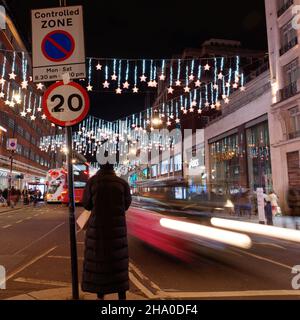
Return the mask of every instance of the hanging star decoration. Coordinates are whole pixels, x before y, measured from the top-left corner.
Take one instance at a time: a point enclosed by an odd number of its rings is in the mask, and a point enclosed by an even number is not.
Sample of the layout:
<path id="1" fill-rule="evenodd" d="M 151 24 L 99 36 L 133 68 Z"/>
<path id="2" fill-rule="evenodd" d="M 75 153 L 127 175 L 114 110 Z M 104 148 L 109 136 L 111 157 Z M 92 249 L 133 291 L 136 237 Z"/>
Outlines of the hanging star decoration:
<path id="1" fill-rule="evenodd" d="M 89 91 L 92 91 L 93 90 L 93 86 L 90 85 L 90 83 L 87 87 L 88 92 Z"/>
<path id="2" fill-rule="evenodd" d="M 153 80 L 152 83 L 152 87 L 157 87 L 158 84 L 156 80 Z"/>
<path id="3" fill-rule="evenodd" d="M 221 71 L 218 76 L 218 79 L 221 80 L 223 79 L 223 75 Z"/>
<path id="4" fill-rule="evenodd" d="M 238 87 L 238 83 L 234 83 L 233 86 L 234 89 L 237 89 Z"/>
<path id="5" fill-rule="evenodd" d="M 142 82 L 146 82 L 147 77 L 143 74 L 140 78 L 141 83 Z"/>
<path id="6" fill-rule="evenodd" d="M 42 110 L 41 106 L 40 108 L 39 106 L 37 109 L 38 112 L 41 112 Z"/>
<path id="7" fill-rule="evenodd" d="M 192 81 L 196 78 L 195 77 L 192 73 L 189 77 L 189 80 Z"/>
<path id="8" fill-rule="evenodd" d="M 36 85 L 38 90 L 43 90 L 44 85 L 41 83 L 39 83 Z"/>
<path id="9" fill-rule="evenodd" d="M 197 105 L 197 101 L 194 100 L 192 103 L 192 107 L 196 107 Z"/>
<path id="10" fill-rule="evenodd" d="M 3 78 L 0 79 L 0 84 L 3 85 L 4 85 L 6 80 Z"/>
<path id="11" fill-rule="evenodd" d="M 148 83 L 148 87 L 153 87 L 153 83 L 151 79 Z"/>
<path id="12" fill-rule="evenodd" d="M 159 80 L 164 81 L 166 78 L 167 77 L 163 74 L 161 74 L 159 78 Z"/>
<path id="13" fill-rule="evenodd" d="M 117 75 L 115 74 L 114 73 L 111 77 L 112 81 L 116 81 L 117 79 Z"/>
<path id="14" fill-rule="evenodd" d="M 119 86 L 116 90 L 116 94 L 122 94 L 122 90 Z"/>
<path id="15" fill-rule="evenodd" d="M 33 122 L 36 118 L 36 117 L 37 116 L 33 115 L 30 117 Z"/>
<path id="16" fill-rule="evenodd" d="M 181 85 L 181 81 L 179 80 L 177 80 L 175 84 L 177 85 L 175 86 L 180 86 Z"/>
<path id="17" fill-rule="evenodd" d="M 11 101 L 9 105 L 12 109 L 13 108 L 15 107 L 15 102 L 13 101 Z"/>
<path id="18" fill-rule="evenodd" d="M 133 92 L 134 93 L 138 93 L 139 89 L 135 86 L 134 85 Z"/>
<path id="19" fill-rule="evenodd" d="M 219 88 L 218 84 L 214 84 L 213 88 L 216 90 Z"/>
<path id="20" fill-rule="evenodd" d="M 173 94 L 174 90 L 172 87 L 169 87 L 168 90 L 168 94 Z"/>
<path id="21" fill-rule="evenodd" d="M 98 70 L 102 70 L 102 66 L 99 62 L 96 66 L 97 71 Z"/>
<path id="22" fill-rule="evenodd" d="M 189 93 L 191 89 L 190 87 L 186 86 L 184 89 L 185 94 L 186 93 Z"/>
<path id="23" fill-rule="evenodd" d="M 28 112 L 26 113 L 31 113 L 32 111 L 33 110 L 29 107 L 29 109 L 28 107 L 26 111 Z"/>
<path id="24" fill-rule="evenodd" d="M 21 117 L 25 117 L 26 116 L 26 112 L 24 111 L 23 111 L 20 113 Z"/>
<path id="25" fill-rule="evenodd" d="M 5 102 L 5 105 L 9 106 L 10 104 L 10 102 L 8 98 Z"/>
<path id="26" fill-rule="evenodd" d="M 226 97 L 224 101 L 226 104 L 229 104 L 230 101 L 228 97 Z"/>
<path id="27" fill-rule="evenodd" d="M 22 89 L 27 89 L 28 85 L 28 82 L 29 81 L 25 80 L 21 82 L 21 85 Z"/>
<path id="28" fill-rule="evenodd" d="M 242 92 L 246 90 L 246 87 L 245 86 L 241 86 L 240 88 L 240 92 L 241 90 Z"/>
<path id="29" fill-rule="evenodd" d="M 45 114 L 44 114 L 40 117 L 44 120 L 47 118 Z"/>
<path id="30" fill-rule="evenodd" d="M 125 89 L 129 89 L 130 84 L 129 83 L 127 80 L 124 84 L 123 82 L 123 88 Z"/>
<path id="31" fill-rule="evenodd" d="M 109 88 L 110 84 L 106 79 L 105 82 L 103 84 L 103 88 Z"/>
<path id="32" fill-rule="evenodd" d="M 195 83 L 196 88 L 197 87 L 200 87 L 201 85 L 202 84 L 200 80 L 197 80 Z"/>
<path id="33" fill-rule="evenodd" d="M 5 95 L 4 92 L 0 92 L 0 98 L 4 98 Z"/>
<path id="34" fill-rule="evenodd" d="M 9 74 L 9 79 L 15 80 L 16 78 L 16 74 L 13 72 Z"/>
<path id="35" fill-rule="evenodd" d="M 201 114 L 202 112 L 202 110 L 200 109 L 198 109 L 198 114 Z"/>
<path id="36" fill-rule="evenodd" d="M 189 109 L 190 113 L 194 112 L 194 108 L 192 107 Z"/>
<path id="37" fill-rule="evenodd" d="M 204 66 L 204 70 L 207 71 L 209 71 L 211 67 L 210 66 L 208 63 Z"/>

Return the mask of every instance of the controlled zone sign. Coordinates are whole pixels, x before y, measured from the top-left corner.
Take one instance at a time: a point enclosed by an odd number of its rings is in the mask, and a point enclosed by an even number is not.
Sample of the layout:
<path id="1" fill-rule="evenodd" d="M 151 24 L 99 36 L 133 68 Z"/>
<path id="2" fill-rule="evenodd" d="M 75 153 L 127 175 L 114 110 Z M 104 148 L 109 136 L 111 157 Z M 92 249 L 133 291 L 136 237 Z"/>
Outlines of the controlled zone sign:
<path id="1" fill-rule="evenodd" d="M 43 105 L 44 112 L 50 122 L 62 127 L 72 126 L 77 124 L 84 120 L 87 115 L 89 111 L 90 103 L 89 97 L 86 90 L 81 86 L 77 83 L 73 82 L 66 84 L 63 82 L 57 82 L 48 88 L 43 97 L 42 105 Z"/>
<path id="2" fill-rule="evenodd" d="M 42 82 L 62 80 L 62 75 L 68 73 L 71 79 L 80 79 L 86 77 L 85 50 L 84 43 L 83 16 L 82 6 L 72 6 L 68 7 L 64 7 L 32 10 L 32 41 L 33 63 L 33 82 Z"/>

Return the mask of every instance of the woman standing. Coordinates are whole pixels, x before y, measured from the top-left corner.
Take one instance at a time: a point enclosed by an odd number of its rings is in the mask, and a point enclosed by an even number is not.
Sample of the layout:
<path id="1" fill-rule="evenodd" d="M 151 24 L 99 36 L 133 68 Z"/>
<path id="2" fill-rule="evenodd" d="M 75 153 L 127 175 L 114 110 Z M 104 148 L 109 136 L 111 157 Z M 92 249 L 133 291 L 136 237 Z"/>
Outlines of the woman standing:
<path id="1" fill-rule="evenodd" d="M 98 299 L 103 300 L 105 294 L 118 293 L 120 300 L 126 300 L 126 293 L 129 289 L 129 279 L 128 268 L 129 264 L 127 234 L 125 213 L 128 209 L 131 203 L 131 195 L 128 183 L 116 176 L 112 165 L 107 164 L 101 166 L 101 170 L 93 177 L 89 180 L 85 189 L 83 200 L 84 208 L 92 211 L 88 224 L 86 234 L 82 286 L 83 292 L 97 293 Z"/>

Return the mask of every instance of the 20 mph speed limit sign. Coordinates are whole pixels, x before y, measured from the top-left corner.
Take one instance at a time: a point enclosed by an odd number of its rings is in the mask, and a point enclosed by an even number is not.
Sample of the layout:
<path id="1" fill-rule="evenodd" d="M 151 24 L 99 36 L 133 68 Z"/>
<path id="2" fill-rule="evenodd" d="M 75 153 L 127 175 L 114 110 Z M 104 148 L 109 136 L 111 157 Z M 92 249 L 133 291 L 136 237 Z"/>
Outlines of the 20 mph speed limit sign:
<path id="1" fill-rule="evenodd" d="M 81 122 L 87 115 L 89 111 L 90 102 L 89 97 L 85 89 L 77 83 L 73 82 L 66 84 L 63 82 L 57 82 L 48 88 L 44 95 L 43 100 L 43 104 L 44 112 L 48 119 L 51 122 L 62 127 L 66 127 L 75 125 Z"/>

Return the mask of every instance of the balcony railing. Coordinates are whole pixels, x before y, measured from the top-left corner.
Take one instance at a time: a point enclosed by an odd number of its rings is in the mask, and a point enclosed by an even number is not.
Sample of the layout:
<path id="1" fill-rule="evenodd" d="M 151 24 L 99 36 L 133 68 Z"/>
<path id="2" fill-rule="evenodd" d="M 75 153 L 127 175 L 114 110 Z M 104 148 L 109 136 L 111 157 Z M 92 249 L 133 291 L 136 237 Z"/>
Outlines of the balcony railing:
<path id="1" fill-rule="evenodd" d="M 296 131 L 292 133 L 289 133 L 289 138 L 290 140 L 295 139 L 300 137 L 300 131 Z"/>
<path id="2" fill-rule="evenodd" d="M 281 56 L 287 52 L 298 44 L 298 37 L 296 37 L 294 38 L 284 46 L 280 49 L 280 56 Z"/>
<path id="3" fill-rule="evenodd" d="M 284 12 L 288 10 L 291 5 L 293 4 L 293 0 L 288 0 L 288 1 L 284 3 L 282 7 L 279 9 L 277 13 L 278 17 L 280 17 Z"/>
<path id="4" fill-rule="evenodd" d="M 284 100 L 285 100 L 297 94 L 297 82 L 294 82 L 284 88 L 280 90 L 280 97 L 281 101 Z"/>

